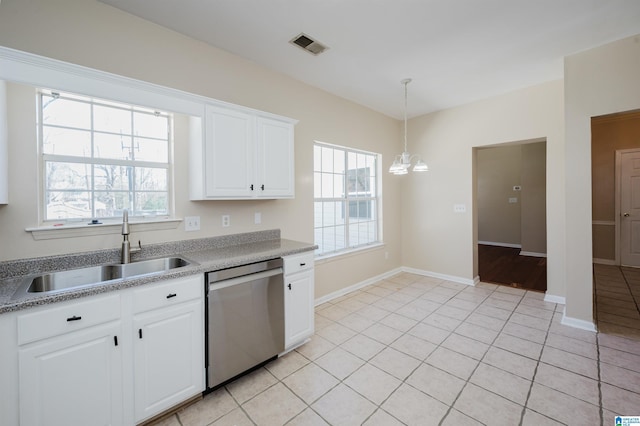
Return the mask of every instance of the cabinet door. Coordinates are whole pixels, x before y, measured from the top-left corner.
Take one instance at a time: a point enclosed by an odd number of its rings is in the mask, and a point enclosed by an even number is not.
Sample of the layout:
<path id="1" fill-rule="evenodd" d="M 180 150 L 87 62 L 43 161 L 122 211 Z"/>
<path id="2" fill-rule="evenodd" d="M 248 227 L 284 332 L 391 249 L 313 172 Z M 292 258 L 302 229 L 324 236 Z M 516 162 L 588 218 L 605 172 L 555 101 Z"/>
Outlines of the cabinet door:
<path id="1" fill-rule="evenodd" d="M 255 180 L 258 197 L 267 198 L 294 198 L 294 149 L 293 124 L 258 116 L 256 127 L 257 135 L 256 139 L 257 145 L 257 166 L 258 176 Z"/>
<path id="2" fill-rule="evenodd" d="M 250 188 L 253 183 L 253 161 L 255 154 L 253 150 L 253 129 L 255 121 L 253 116 L 239 111 L 211 106 L 207 106 L 206 113 L 205 174 L 206 197 L 217 198 L 243 198 L 252 197 L 255 192 Z"/>
<path id="3" fill-rule="evenodd" d="M 116 341 L 121 335 L 121 324 L 117 321 L 71 333 L 28 345 L 19 350 L 19 393 L 21 426 L 36 425 L 68 426 L 105 425 L 123 425 L 123 359 L 121 343 Z"/>
<path id="4" fill-rule="evenodd" d="M 286 276 L 285 277 L 285 348 L 289 349 L 293 345 L 300 343 L 313 334 L 314 330 L 314 280 L 313 269 L 295 274 Z"/>
<path id="5" fill-rule="evenodd" d="M 203 391 L 205 374 L 204 369 L 204 356 L 202 299 L 134 316 L 135 333 L 134 340 L 135 418 L 137 422 L 157 414 Z"/>

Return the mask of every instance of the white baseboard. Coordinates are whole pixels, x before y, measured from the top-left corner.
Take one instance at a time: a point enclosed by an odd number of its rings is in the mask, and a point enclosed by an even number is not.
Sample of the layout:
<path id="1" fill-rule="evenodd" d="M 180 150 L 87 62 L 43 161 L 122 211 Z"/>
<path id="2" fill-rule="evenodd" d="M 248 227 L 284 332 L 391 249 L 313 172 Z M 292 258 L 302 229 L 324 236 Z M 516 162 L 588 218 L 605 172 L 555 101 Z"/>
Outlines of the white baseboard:
<path id="1" fill-rule="evenodd" d="M 566 306 L 563 312 L 563 316 L 561 322 L 561 324 L 588 331 L 593 332 L 598 332 L 593 321 L 589 321 L 581 320 L 576 318 L 568 317 L 566 314 Z"/>
<path id="2" fill-rule="evenodd" d="M 519 254 L 519 255 L 524 256 L 539 257 L 546 258 L 548 254 L 544 253 L 533 252 L 523 251 L 521 250 Z"/>
<path id="3" fill-rule="evenodd" d="M 615 260 L 608 259 L 594 258 L 593 257 L 592 261 L 594 264 L 611 265 L 616 265 Z"/>
<path id="4" fill-rule="evenodd" d="M 546 293 L 545 294 L 544 301 L 546 302 L 555 303 L 559 304 L 566 305 L 566 298 L 561 296 L 553 295 Z"/>
<path id="5" fill-rule="evenodd" d="M 473 286 L 476 284 L 476 278 L 479 283 L 479 276 L 472 279 L 465 278 L 443 274 L 407 267 L 402 267 L 401 269 L 403 272 L 407 272 L 425 276 L 432 277 L 454 282 L 468 285 Z"/>
<path id="6" fill-rule="evenodd" d="M 394 275 L 403 271 L 403 268 L 395 268 L 395 269 L 388 271 L 384 273 L 367 279 L 352 285 L 328 294 L 324 296 L 317 298 L 314 302 L 316 306 L 329 301 L 337 298 L 354 291 L 379 281 L 390 277 Z"/>
<path id="7" fill-rule="evenodd" d="M 484 245 L 495 246 L 505 247 L 514 248 L 522 248 L 522 245 L 520 244 L 505 243 L 497 242 L 482 241 L 478 241 L 478 244 Z"/>

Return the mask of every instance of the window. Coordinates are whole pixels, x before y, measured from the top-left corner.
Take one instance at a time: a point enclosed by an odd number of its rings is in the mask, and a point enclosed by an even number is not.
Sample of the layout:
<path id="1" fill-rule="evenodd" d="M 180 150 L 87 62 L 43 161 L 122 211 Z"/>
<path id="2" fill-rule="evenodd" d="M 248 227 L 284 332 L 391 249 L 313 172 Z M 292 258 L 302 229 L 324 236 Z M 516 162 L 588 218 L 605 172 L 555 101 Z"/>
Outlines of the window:
<path id="1" fill-rule="evenodd" d="M 95 218 L 100 219 L 119 217 L 126 208 L 132 216 L 167 216 L 171 214 L 170 207 L 171 160 L 170 140 L 172 120 L 169 114 L 125 104 L 85 97 L 48 91 L 39 91 L 39 129 L 40 151 L 42 155 L 43 221 Z"/>
<path id="2" fill-rule="evenodd" d="M 314 146 L 314 226 L 315 242 L 318 246 L 317 254 L 324 255 L 365 246 L 379 242 L 379 215 L 378 154 L 355 150 L 317 142 Z"/>

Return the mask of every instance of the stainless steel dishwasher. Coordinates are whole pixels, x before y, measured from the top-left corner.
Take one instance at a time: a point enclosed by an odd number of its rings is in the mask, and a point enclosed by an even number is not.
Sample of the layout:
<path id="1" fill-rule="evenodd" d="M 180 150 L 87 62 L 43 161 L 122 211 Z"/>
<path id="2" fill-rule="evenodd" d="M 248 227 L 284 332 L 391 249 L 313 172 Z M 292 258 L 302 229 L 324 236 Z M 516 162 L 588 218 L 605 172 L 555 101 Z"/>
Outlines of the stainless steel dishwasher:
<path id="1" fill-rule="evenodd" d="M 284 350 L 284 290 L 282 258 L 207 273 L 207 288 L 206 321 L 207 343 L 206 348 L 207 388 L 212 389 L 259 365 L 274 358 Z"/>

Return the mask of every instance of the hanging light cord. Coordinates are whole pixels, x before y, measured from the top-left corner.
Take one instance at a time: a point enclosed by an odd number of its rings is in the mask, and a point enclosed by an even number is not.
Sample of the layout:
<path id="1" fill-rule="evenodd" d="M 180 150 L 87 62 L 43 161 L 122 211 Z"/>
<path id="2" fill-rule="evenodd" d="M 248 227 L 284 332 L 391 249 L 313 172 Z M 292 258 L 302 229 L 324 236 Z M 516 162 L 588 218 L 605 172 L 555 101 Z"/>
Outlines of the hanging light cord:
<path id="1" fill-rule="evenodd" d="M 407 139 L 407 86 L 411 81 L 411 79 L 405 79 L 401 82 L 404 84 L 404 152 L 408 152 Z"/>

